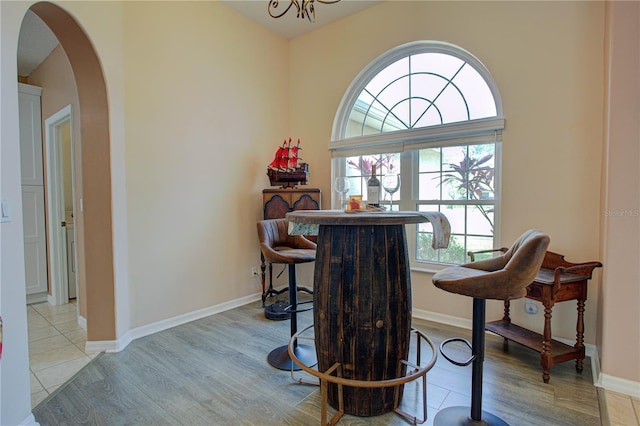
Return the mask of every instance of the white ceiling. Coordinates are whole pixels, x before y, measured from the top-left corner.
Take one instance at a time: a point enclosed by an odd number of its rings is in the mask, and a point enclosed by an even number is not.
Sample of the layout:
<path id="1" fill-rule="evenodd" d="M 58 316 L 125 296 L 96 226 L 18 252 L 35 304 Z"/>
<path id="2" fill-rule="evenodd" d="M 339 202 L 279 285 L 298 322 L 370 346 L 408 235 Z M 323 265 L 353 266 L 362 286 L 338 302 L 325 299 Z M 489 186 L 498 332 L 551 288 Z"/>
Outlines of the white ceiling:
<path id="1" fill-rule="evenodd" d="M 19 35 L 17 60 L 18 62 L 18 75 L 23 76 L 29 76 L 34 69 L 45 59 L 58 44 L 58 41 L 49 28 L 37 15 L 30 11 L 28 11 L 23 21 Z"/>
<path id="2" fill-rule="evenodd" d="M 379 3 L 384 0 L 342 0 L 334 4 L 323 4 L 316 1 L 315 5 L 316 19 L 313 23 L 306 19 L 296 18 L 296 7 L 294 6 L 283 16 L 279 18 L 272 18 L 268 12 L 268 5 L 270 0 L 217 0 L 241 14 L 274 32 L 288 39 L 294 38 L 351 15 Z M 28 11 L 23 21 L 19 37 L 18 50 L 18 74 L 22 76 L 28 76 L 51 52 L 57 46 L 58 42 L 52 32 L 40 18 L 32 12 Z M 278 11 L 284 11 L 289 5 L 291 0 L 279 0 Z M 297 0 L 300 4 L 303 0 Z"/>

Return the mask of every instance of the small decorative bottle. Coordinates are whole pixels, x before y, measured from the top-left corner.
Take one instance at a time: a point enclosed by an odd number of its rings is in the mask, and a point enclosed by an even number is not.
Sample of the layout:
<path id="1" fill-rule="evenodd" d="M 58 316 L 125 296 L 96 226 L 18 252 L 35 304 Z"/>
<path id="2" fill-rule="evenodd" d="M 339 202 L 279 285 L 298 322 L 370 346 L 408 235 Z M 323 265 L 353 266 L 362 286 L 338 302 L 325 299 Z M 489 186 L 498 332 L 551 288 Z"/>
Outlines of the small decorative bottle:
<path id="1" fill-rule="evenodd" d="M 372 167 L 372 173 L 371 177 L 367 180 L 367 204 L 371 205 L 375 207 L 379 207 L 380 197 L 380 189 L 381 187 L 380 182 L 376 176 L 376 167 L 374 164 Z"/>

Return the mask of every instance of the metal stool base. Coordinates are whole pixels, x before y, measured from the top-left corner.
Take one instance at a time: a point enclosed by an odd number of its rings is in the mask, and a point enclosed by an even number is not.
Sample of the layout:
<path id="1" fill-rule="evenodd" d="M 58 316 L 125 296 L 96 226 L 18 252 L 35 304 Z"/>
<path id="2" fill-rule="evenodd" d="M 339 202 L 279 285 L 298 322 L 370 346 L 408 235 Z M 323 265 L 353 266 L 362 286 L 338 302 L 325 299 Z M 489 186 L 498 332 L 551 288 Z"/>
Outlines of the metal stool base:
<path id="1" fill-rule="evenodd" d="M 473 420 L 470 415 L 470 407 L 455 406 L 457 407 L 448 407 L 438 412 L 434 418 L 433 425 L 436 426 L 488 426 L 510 426 L 504 420 L 486 411 L 482 411 L 481 420 L 479 421 Z"/>
<path id="2" fill-rule="evenodd" d="M 290 370 L 298 371 L 302 368 L 295 363 L 293 363 L 288 351 L 289 345 L 284 345 L 272 350 L 268 355 L 267 359 L 270 365 L 281 370 L 292 371 Z M 314 367 L 317 363 L 317 359 L 315 347 L 307 345 L 298 344 L 294 349 L 294 352 L 297 359 L 307 367 Z"/>
<path id="3" fill-rule="evenodd" d="M 291 315 L 290 307 L 290 303 L 288 301 L 280 300 L 272 304 L 265 306 L 264 311 L 265 317 L 268 319 L 277 321 L 286 320 L 290 319 Z"/>

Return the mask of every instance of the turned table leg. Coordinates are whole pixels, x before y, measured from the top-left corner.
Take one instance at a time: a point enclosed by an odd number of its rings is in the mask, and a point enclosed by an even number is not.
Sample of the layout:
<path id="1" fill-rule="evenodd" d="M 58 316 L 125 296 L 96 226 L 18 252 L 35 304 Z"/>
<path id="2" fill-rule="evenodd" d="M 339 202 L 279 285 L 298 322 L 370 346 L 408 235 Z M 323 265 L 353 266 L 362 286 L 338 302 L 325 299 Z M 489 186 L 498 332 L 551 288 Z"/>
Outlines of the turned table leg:
<path id="1" fill-rule="evenodd" d="M 262 252 L 260 256 L 261 258 L 261 263 L 260 267 L 261 271 L 261 276 L 262 298 L 262 305 L 264 308 L 266 297 L 267 297 L 265 283 L 265 273 L 266 267 L 265 258 Z"/>
<path id="2" fill-rule="evenodd" d="M 544 326 L 542 348 L 541 359 L 541 363 L 543 371 L 543 375 L 542 375 L 544 383 L 548 383 L 550 378 L 550 369 L 552 365 L 551 344 L 552 337 L 551 330 L 552 304 L 545 304 L 544 315 Z"/>
<path id="3" fill-rule="evenodd" d="M 504 303 L 504 310 L 503 319 L 501 320 L 511 323 L 510 314 L 510 300 L 505 300 Z M 508 350 L 508 342 L 509 340 L 505 337 L 503 342 L 503 346 L 504 350 Z"/>
<path id="4" fill-rule="evenodd" d="M 576 331 L 577 331 L 576 338 L 577 336 L 576 344 L 575 348 L 581 350 L 581 353 L 576 360 L 576 371 L 581 374 L 583 370 L 584 350 L 584 322 L 585 300 L 579 299 L 577 303 L 577 310 L 578 310 Z"/>

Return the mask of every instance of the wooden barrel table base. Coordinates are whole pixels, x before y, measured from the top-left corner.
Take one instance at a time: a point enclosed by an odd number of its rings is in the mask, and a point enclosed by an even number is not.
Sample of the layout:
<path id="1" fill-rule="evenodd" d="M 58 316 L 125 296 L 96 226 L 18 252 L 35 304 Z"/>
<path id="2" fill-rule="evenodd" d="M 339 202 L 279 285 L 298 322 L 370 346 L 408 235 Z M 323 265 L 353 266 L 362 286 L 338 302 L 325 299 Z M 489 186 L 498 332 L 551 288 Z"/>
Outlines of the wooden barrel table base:
<path id="1" fill-rule="evenodd" d="M 294 349 L 299 339 L 313 340 L 314 339 L 303 334 L 313 327 L 312 324 L 292 336 L 289 343 L 289 354 L 294 364 L 307 373 L 318 378 L 318 382 L 313 382 L 300 378 L 295 378 L 293 365 L 290 373 L 294 381 L 308 384 L 319 385 L 321 394 L 321 425 L 335 425 L 345 413 L 344 408 L 343 387 L 364 388 L 394 388 L 395 397 L 393 411 L 413 424 L 423 424 L 427 418 L 427 403 L 426 374 L 434 367 L 437 357 L 437 353 L 433 343 L 424 333 L 412 327 L 411 333 L 417 335 L 416 352 L 416 363 L 405 360 L 401 360 L 398 366 L 398 376 L 407 367 L 412 369 L 407 375 L 390 379 L 371 381 L 342 378 L 342 365 L 337 362 L 327 370 L 323 372 L 308 366 L 296 356 Z M 401 390 L 404 384 L 422 377 L 422 398 L 423 408 L 422 419 L 407 413 L 399 408 L 401 397 Z M 337 411 L 327 423 L 328 383 L 336 384 L 338 388 L 338 404 Z M 432 353 L 432 357 L 426 365 L 420 366 L 422 343 L 428 343 Z"/>

